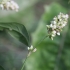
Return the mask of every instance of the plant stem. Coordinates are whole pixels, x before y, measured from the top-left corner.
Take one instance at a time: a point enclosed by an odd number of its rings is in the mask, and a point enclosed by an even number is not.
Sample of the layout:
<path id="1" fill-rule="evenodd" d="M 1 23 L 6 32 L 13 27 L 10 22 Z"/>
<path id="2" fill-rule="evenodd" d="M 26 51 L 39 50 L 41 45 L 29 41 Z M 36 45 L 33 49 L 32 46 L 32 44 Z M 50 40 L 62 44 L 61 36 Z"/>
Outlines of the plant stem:
<path id="1" fill-rule="evenodd" d="M 39 42 L 36 46 L 37 46 L 45 39 L 50 35 L 45 35 Z"/>
<path id="2" fill-rule="evenodd" d="M 28 54 L 27 57 L 25 59 L 22 67 L 21 70 L 23 70 L 23 69 L 25 65 L 25 63 L 28 57 Z"/>
<path id="3" fill-rule="evenodd" d="M 45 35 L 39 42 L 36 46 L 37 46 L 45 39 L 47 39 L 45 38 L 49 36 L 50 35 Z M 27 60 L 28 56 L 28 54 L 26 58 L 26 59 L 25 59 L 22 67 L 21 70 L 23 70 L 23 69 L 25 65 L 26 60 Z M 29 54 L 31 52 L 27 53 Z"/>

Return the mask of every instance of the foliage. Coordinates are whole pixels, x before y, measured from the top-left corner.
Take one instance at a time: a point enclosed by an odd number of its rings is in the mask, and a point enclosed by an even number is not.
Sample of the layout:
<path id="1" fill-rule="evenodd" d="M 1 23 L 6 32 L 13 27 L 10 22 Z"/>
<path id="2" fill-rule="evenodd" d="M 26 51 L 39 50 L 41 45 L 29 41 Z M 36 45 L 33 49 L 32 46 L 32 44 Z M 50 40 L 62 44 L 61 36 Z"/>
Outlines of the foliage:
<path id="1" fill-rule="evenodd" d="M 18 23 L 12 22 L 10 23 L 0 23 L 1 30 L 6 30 L 10 35 L 18 40 L 28 46 L 29 46 L 30 41 L 29 43 L 30 39 L 28 33 L 24 25 Z"/>
<path id="2" fill-rule="evenodd" d="M 37 50 L 38 49 L 36 53 L 33 53 L 29 59 L 28 60 L 26 64 L 26 70 L 55 70 L 53 69 L 58 70 L 69 70 L 70 69 L 69 66 L 69 60 L 66 60 L 69 59 L 70 56 L 69 55 L 64 55 L 68 52 L 69 49 L 65 49 L 69 46 L 68 42 L 69 43 L 68 37 L 69 39 L 69 33 L 68 35 L 69 31 L 68 26 L 67 26 L 62 33 L 60 37 L 57 37 L 52 41 L 48 38 L 45 39 L 41 44 L 37 46 Z M 33 35 L 33 43 L 35 47 L 36 45 L 40 40 L 43 36 L 45 36 L 46 33 L 47 35 L 46 23 L 49 24 L 53 17 L 57 15 L 57 14 L 61 12 L 66 13 L 67 13 L 67 9 L 63 7 L 59 4 L 58 3 L 54 3 L 49 6 L 45 6 L 45 13 L 44 13 L 40 22 L 37 29 L 33 34 L 32 37 Z M 69 58 L 66 59 L 66 56 Z M 66 64 L 68 65 L 65 65 Z"/>
<path id="3" fill-rule="evenodd" d="M 48 38 L 45 38 L 45 39 L 42 43 L 37 46 L 38 42 L 40 42 L 43 37 L 48 34 L 47 31 L 46 24 L 50 24 L 50 22 L 53 18 L 53 17 L 58 15 L 60 12 L 64 13 L 68 13 L 69 9 L 68 2 L 70 0 L 58 0 L 62 3 L 58 4 L 60 3 L 52 3 L 51 4 L 51 0 L 48 0 L 47 1 L 47 3 L 46 0 L 40 1 L 41 0 L 17 0 L 17 4 L 18 3 L 20 7 L 20 11 L 16 13 L 15 12 L 1 11 L 0 9 L 0 34 L 2 34 L 1 31 L 8 33 L 11 37 L 12 36 L 14 41 L 18 44 L 16 46 L 15 44 L 14 49 L 18 45 L 19 47 L 19 49 L 17 49 L 17 47 L 15 51 L 6 50 L 7 49 L 2 47 L 4 46 L 1 46 L 1 41 L 0 44 L 0 49 L 3 48 L 4 50 L 0 50 L 0 65 L 1 63 L 0 70 L 2 69 L 3 70 L 2 65 L 3 66 L 5 70 L 17 70 L 21 69 L 22 65 L 23 65 L 22 62 L 22 58 L 24 63 L 24 59 L 23 56 L 27 53 L 25 52 L 27 49 L 26 50 L 22 48 L 20 50 L 21 44 L 19 45 L 19 43 L 15 40 L 14 39 L 15 38 L 19 41 L 25 44 L 21 46 L 27 48 L 25 45 L 30 47 L 31 43 L 30 37 L 28 31 L 31 33 L 32 45 L 35 47 L 37 47 L 37 51 L 36 52 L 31 54 L 28 59 L 26 63 L 25 68 L 24 70 L 70 70 L 70 40 L 69 42 L 70 38 L 70 24 L 68 23 L 67 27 L 62 31 L 61 35 L 56 37 L 53 41 Z M 39 22 L 38 18 L 39 20 L 39 16 L 36 14 L 38 14 L 43 10 L 42 6 L 41 9 L 38 4 L 39 4 L 39 1 L 42 5 L 41 1 L 42 3 L 43 1 L 49 5 L 45 5 L 44 8 L 44 13 L 42 12 L 43 14 Z M 2 40 L 1 37 L 0 35 L 0 40 Z M 8 49 L 10 48 L 11 44 L 10 45 L 8 48 Z M 14 55 L 14 52 L 18 54 L 16 55 L 15 53 Z M 20 55 L 18 57 L 17 59 L 17 55 Z M 13 60 L 13 56 L 15 56 L 14 58 Z M 2 44 L 5 45 L 6 47 L 6 44 Z M 55 0 L 52 0 L 53 2 Z M 36 11 L 40 10 L 39 11 L 39 12 Z M 2 35 L 5 36 L 5 34 Z M 7 54 L 8 56 L 8 57 L 6 56 Z M 14 44 L 13 41 L 12 43 Z M 49 3 L 50 1 L 50 4 Z"/>

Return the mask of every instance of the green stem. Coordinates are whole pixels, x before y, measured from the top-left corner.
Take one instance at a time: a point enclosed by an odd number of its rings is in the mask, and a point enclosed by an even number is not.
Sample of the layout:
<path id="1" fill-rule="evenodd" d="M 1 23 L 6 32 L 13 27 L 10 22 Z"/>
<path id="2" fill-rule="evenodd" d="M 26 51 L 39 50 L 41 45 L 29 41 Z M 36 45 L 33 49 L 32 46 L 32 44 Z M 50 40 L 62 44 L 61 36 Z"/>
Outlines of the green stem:
<path id="1" fill-rule="evenodd" d="M 25 65 L 26 60 L 27 60 L 28 56 L 28 54 L 26 58 L 26 59 L 25 59 L 22 67 L 21 70 L 23 70 L 23 69 Z"/>
<path id="2" fill-rule="evenodd" d="M 49 36 L 50 35 L 45 35 L 36 46 L 37 46 L 45 39 L 47 39 L 45 38 Z M 23 65 L 21 69 L 22 70 L 24 69 L 25 63 L 28 57 L 28 55 L 27 55 L 26 59 L 24 61 Z M 29 54 L 31 52 L 27 53 Z"/>
<path id="3" fill-rule="evenodd" d="M 37 46 L 45 39 L 50 35 L 45 35 L 39 42 L 36 46 Z"/>

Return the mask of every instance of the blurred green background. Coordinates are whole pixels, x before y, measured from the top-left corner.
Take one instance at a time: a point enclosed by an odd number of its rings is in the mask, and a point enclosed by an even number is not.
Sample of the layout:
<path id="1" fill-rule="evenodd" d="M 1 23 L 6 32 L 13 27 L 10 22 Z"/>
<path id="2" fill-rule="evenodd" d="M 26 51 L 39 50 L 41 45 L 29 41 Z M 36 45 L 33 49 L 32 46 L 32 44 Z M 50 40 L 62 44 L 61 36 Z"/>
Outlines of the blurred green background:
<path id="1" fill-rule="evenodd" d="M 70 16 L 70 5 L 69 0 L 15 0 L 18 4 L 20 7 L 19 12 L 10 11 L 2 10 L 0 8 L 0 22 L 17 22 L 23 24 L 27 29 L 31 36 L 32 45 L 35 46 L 36 46 L 39 41 L 47 34 L 47 31 L 46 24 L 50 24 L 50 22 L 53 18 L 53 17 L 57 15 L 61 12 L 64 13 L 68 13 Z M 39 45 L 37 46 L 37 50 L 36 52 L 31 54 L 28 59 L 25 65 L 25 66 L 24 70 L 70 70 L 70 26 L 69 21 L 67 26 L 65 27 L 60 36 L 55 37 L 53 41 L 51 39 L 47 38 Z M 25 58 L 26 58 L 28 51 L 26 46 L 20 42 L 16 41 L 18 40 L 13 40 L 13 38 L 9 36 L 4 32 L 0 31 L 0 66 L 1 66 L 6 70 L 20 70 L 23 64 Z"/>

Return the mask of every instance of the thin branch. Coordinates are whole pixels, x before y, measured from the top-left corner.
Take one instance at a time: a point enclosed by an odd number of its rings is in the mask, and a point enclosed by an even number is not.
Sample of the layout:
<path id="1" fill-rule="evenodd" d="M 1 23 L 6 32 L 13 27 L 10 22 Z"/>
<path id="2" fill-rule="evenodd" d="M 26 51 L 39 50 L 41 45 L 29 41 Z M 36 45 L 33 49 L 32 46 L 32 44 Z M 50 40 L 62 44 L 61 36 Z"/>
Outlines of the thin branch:
<path id="1" fill-rule="evenodd" d="M 25 63 L 28 57 L 28 54 L 24 61 L 23 65 L 21 69 L 22 70 L 24 69 Z"/>
<path id="2" fill-rule="evenodd" d="M 24 61 L 23 65 L 21 69 L 22 70 L 24 69 L 25 63 L 27 60 L 30 53 L 31 52 L 29 52 L 25 60 Z M 45 38 L 49 36 L 47 35 L 45 35 L 39 42 L 36 46 L 37 46 L 45 39 L 47 39 Z"/>
<path id="3" fill-rule="evenodd" d="M 45 35 L 39 42 L 36 46 L 37 47 L 42 41 L 48 37 L 49 37 L 49 35 Z"/>

